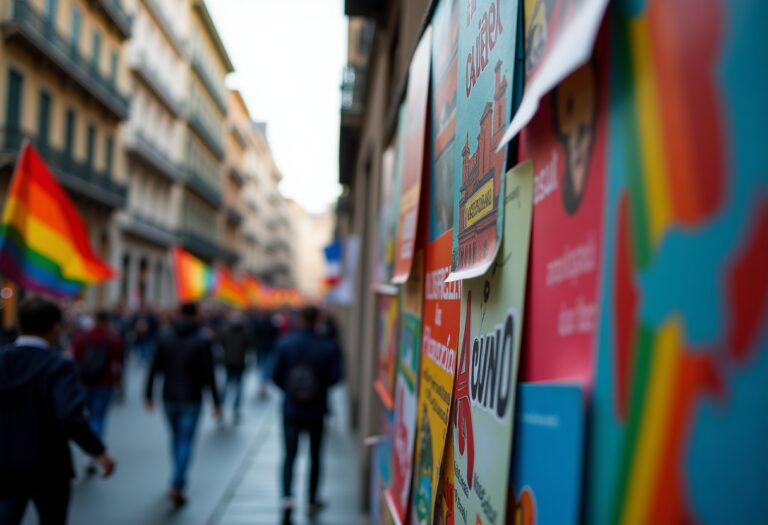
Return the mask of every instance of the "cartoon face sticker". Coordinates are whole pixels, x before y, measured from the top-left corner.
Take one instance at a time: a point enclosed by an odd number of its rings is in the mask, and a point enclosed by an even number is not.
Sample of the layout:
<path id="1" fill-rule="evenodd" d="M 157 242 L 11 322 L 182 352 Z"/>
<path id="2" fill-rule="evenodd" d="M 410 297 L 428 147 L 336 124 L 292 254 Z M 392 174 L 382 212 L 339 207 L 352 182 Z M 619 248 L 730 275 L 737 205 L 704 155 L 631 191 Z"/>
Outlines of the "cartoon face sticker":
<path id="1" fill-rule="evenodd" d="M 570 216 L 578 211 L 587 186 L 590 162 L 595 136 L 597 113 L 596 84 L 593 64 L 587 64 L 565 79 L 554 91 L 552 100 L 554 107 L 555 133 L 563 148 L 565 155 L 565 166 L 563 172 L 563 203 L 566 211 Z"/>

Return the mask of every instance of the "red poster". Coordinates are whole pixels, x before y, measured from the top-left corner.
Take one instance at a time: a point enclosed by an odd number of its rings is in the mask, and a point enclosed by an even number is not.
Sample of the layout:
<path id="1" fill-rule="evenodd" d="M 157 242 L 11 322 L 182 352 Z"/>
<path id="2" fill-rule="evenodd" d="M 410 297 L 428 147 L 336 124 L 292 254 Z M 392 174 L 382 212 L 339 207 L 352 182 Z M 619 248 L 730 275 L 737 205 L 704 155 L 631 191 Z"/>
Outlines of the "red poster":
<path id="1" fill-rule="evenodd" d="M 526 331 L 528 342 L 523 357 L 521 381 L 574 379 L 592 384 L 593 360 L 598 314 L 598 279 L 601 255 L 606 153 L 606 123 L 608 92 L 608 72 L 603 55 L 596 55 L 592 60 L 565 79 L 544 99 L 535 118 L 522 134 L 521 159 L 532 158 L 534 163 L 534 203 L 528 314 Z"/>
<path id="2" fill-rule="evenodd" d="M 409 70 L 405 135 L 406 133 L 405 157 L 396 246 L 395 270 L 391 281 L 396 284 L 405 283 L 409 277 L 413 260 L 419 216 L 419 208 L 424 162 L 424 148 L 426 136 L 426 124 L 429 90 L 432 27 L 428 25 L 414 54 Z"/>

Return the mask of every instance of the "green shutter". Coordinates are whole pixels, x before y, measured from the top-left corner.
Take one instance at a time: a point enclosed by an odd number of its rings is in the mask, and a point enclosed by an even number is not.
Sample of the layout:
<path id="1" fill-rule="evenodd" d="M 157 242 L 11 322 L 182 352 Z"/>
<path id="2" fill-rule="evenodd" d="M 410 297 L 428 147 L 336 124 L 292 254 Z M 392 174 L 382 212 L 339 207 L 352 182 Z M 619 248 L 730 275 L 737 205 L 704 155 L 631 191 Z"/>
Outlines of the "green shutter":
<path id="1" fill-rule="evenodd" d="M 75 125 L 76 123 L 74 109 L 68 108 L 66 113 L 65 122 L 65 136 L 64 153 L 68 159 L 74 159 L 75 139 Z"/>
<path id="2" fill-rule="evenodd" d="M 118 61 L 118 55 L 117 51 L 113 50 L 110 57 L 110 82 L 112 86 L 115 86 L 117 77 Z"/>
<path id="3" fill-rule="evenodd" d="M 92 36 L 92 61 L 91 66 L 94 71 L 97 72 L 99 71 L 100 56 L 101 48 L 101 35 L 98 30 L 94 30 Z"/>
<path id="4" fill-rule="evenodd" d="M 96 132 L 94 124 L 89 124 L 87 131 L 87 138 L 86 161 L 86 166 L 90 171 L 93 167 L 94 158 L 95 154 L 95 150 Z"/>
<path id="5" fill-rule="evenodd" d="M 73 54 L 77 53 L 79 46 L 80 36 L 82 24 L 82 14 L 79 8 L 73 6 L 71 13 L 70 42 L 70 52 Z"/>
<path id="6" fill-rule="evenodd" d="M 23 79 L 21 74 L 13 70 L 9 70 L 7 99 L 6 110 L 6 125 L 10 131 L 17 131 L 20 129 L 22 105 Z"/>
<path id="7" fill-rule="evenodd" d="M 50 134 L 51 108 L 51 96 L 46 90 L 42 90 L 39 92 L 38 113 L 38 131 L 37 135 L 40 146 L 45 146 L 49 144 Z"/>
<path id="8" fill-rule="evenodd" d="M 107 135 L 105 142 L 105 170 L 108 177 L 112 178 L 113 160 L 113 155 L 114 141 L 112 135 Z"/>

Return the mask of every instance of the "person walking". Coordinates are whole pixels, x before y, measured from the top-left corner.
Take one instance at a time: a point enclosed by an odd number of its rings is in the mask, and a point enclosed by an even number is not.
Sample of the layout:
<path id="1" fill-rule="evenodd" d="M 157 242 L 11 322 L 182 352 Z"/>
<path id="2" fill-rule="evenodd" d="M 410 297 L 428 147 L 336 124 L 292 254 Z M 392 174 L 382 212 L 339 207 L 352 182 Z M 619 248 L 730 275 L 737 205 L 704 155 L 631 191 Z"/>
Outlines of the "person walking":
<path id="1" fill-rule="evenodd" d="M 319 314 L 318 309 L 310 306 L 301 310 L 298 329 L 283 336 L 276 343 L 274 368 L 271 380 L 284 392 L 283 401 L 284 459 L 282 477 L 282 507 L 288 515 L 294 505 L 291 497 L 294 464 L 298 451 L 300 433 L 308 433 L 310 441 L 309 514 L 314 515 L 323 508 L 323 503 L 317 498 L 321 469 L 320 453 L 324 430 L 324 419 L 328 409 L 328 389 L 341 380 L 341 363 L 338 346 L 330 340 L 319 335 L 316 331 Z"/>
<path id="2" fill-rule="evenodd" d="M 185 303 L 180 308 L 181 317 L 160 335 L 146 382 L 145 393 L 145 406 L 150 412 L 154 410 L 153 389 L 156 376 L 163 375 L 163 400 L 165 412 L 171 433 L 171 453 L 174 467 L 169 497 L 178 507 L 187 502 L 184 492 L 187 479 L 187 472 L 191 457 L 196 429 L 201 411 L 203 390 L 209 389 L 214 405 L 214 418 L 220 418 L 220 402 L 215 380 L 211 340 L 203 330 L 198 318 L 197 303 Z"/>
<path id="3" fill-rule="evenodd" d="M 36 508 L 41 525 L 61 525 L 67 522 L 71 480 L 75 475 L 68 441 L 73 441 L 86 453 L 96 458 L 102 469 L 103 478 L 109 477 L 115 469 L 115 462 L 89 424 L 83 391 L 79 383 L 79 376 L 76 364 L 52 348 L 58 343 L 62 324 L 62 312 L 56 304 L 46 299 L 30 298 L 19 304 L 18 323 L 21 334 L 14 343 L 0 349 L 0 522 L 4 525 L 20 524 L 30 499 Z"/>
<path id="4" fill-rule="evenodd" d="M 259 375 L 260 381 L 258 393 L 258 398 L 263 400 L 268 397 L 267 385 L 271 378 L 273 366 L 273 354 L 274 344 L 280 332 L 273 322 L 272 317 L 267 311 L 257 311 L 254 316 L 252 322 L 252 327 L 259 371 Z"/>
<path id="5" fill-rule="evenodd" d="M 73 356 L 79 367 L 80 379 L 84 389 L 86 407 L 88 411 L 90 424 L 93 432 L 103 441 L 107 414 L 114 392 L 120 388 L 122 374 L 123 352 L 122 342 L 119 336 L 110 326 L 110 314 L 105 311 L 99 311 L 96 315 L 94 326 L 86 332 L 82 332 L 76 336 L 73 345 Z M 96 466 L 92 461 L 87 468 L 87 472 L 92 475 L 97 472 Z"/>
<path id="6" fill-rule="evenodd" d="M 252 343 L 252 338 L 249 333 L 244 314 L 237 311 L 232 311 L 223 326 L 220 342 L 223 350 L 223 358 L 226 371 L 226 384 L 222 398 L 222 405 L 230 390 L 234 391 L 233 409 L 233 421 L 236 425 L 240 420 L 240 410 L 242 394 L 242 384 L 246 363 L 246 354 Z"/>

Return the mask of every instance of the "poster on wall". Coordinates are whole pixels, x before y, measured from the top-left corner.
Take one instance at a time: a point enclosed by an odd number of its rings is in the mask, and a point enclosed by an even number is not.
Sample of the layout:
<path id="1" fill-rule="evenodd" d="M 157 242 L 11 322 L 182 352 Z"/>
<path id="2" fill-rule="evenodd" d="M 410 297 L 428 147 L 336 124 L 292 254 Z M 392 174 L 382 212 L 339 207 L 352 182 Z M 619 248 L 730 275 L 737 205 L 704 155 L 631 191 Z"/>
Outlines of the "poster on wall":
<path id="1" fill-rule="evenodd" d="M 454 481 L 455 477 L 454 470 L 454 460 L 453 441 L 449 438 L 446 443 L 438 479 L 439 479 L 435 498 L 434 525 L 454 525 L 454 500 L 455 488 Z"/>
<path id="2" fill-rule="evenodd" d="M 405 283 L 409 277 L 413 260 L 419 221 L 419 207 L 423 175 L 428 111 L 432 28 L 427 26 L 415 51 L 409 70 L 407 94 L 407 108 L 405 116 L 407 122 L 404 127 L 405 133 L 404 158 L 399 210 L 394 272 L 392 282 L 396 284 Z"/>
<path id="3" fill-rule="evenodd" d="M 537 115 L 521 135 L 521 159 L 532 159 L 534 168 L 534 219 L 532 235 L 530 281 L 532 292 L 529 299 L 526 332 L 527 351 L 521 366 L 521 381 L 574 380 L 590 385 L 592 381 L 599 305 L 598 296 L 605 192 L 609 73 L 605 46 L 601 40 L 592 59 L 560 83 L 546 98 Z"/>
<path id="4" fill-rule="evenodd" d="M 422 320 L 424 285 L 424 250 L 418 250 L 414 256 L 413 267 L 410 278 L 401 290 L 402 300 L 402 332 L 397 364 L 392 452 L 393 478 L 386 492 L 386 500 L 395 523 L 399 525 L 406 522 L 412 478 L 414 442 L 416 431 L 416 415 L 422 327 Z"/>
<path id="5" fill-rule="evenodd" d="M 459 0 L 441 0 L 436 8 L 433 18 L 431 103 L 432 107 L 432 175 L 430 187 L 429 242 L 433 242 L 448 230 L 453 228 L 453 194 L 455 187 L 455 158 L 454 151 L 456 130 L 457 68 L 459 9 Z"/>
<path id="6" fill-rule="evenodd" d="M 506 516 L 518 362 L 524 318 L 524 305 L 532 209 L 533 177 L 532 163 L 526 162 L 509 171 L 506 182 L 504 239 L 503 248 L 487 276 L 462 282 L 460 351 L 457 369 L 452 434 L 455 468 L 455 483 L 454 518 L 457 525 L 506 524 Z"/>
<path id="7" fill-rule="evenodd" d="M 525 89 L 522 100 L 501 140 L 501 144 L 506 144 L 511 140 L 539 113 L 540 100 L 564 79 L 588 61 L 592 55 L 593 49 L 609 0 L 524 0 L 525 56 Z"/>
<path id="8" fill-rule="evenodd" d="M 631 521 L 641 523 L 748 523 L 768 514 L 768 500 L 763 489 L 768 458 L 768 418 L 762 417 L 768 398 L 768 223 L 768 180 L 765 176 L 765 149 L 756 115 L 768 114 L 768 98 L 753 95 L 768 90 L 768 55 L 755 53 L 755 43 L 764 38 L 768 4 L 756 0 L 691 2 L 650 0 L 639 7 L 635 2 L 619 1 L 611 5 L 611 106 L 605 248 L 601 287 L 602 306 L 589 449 L 586 521 L 600 525 Z"/>
<path id="9" fill-rule="evenodd" d="M 584 449 L 585 411 L 582 387 L 576 384 L 544 383 L 539 384 L 527 383 L 519 386 L 515 423 L 510 501 L 509 512 L 515 514 L 508 516 L 508 522 L 533 525 L 539 523 L 544 524 L 575 525 L 580 524 Z"/>
<path id="10" fill-rule="evenodd" d="M 445 282 L 450 270 L 450 250 L 452 239 L 450 230 L 427 247 L 425 269 L 424 311 L 419 379 L 415 453 L 414 481 L 411 511 L 411 524 L 432 524 L 439 473 L 447 436 L 457 358 L 460 319 L 461 281 Z"/>
<path id="11" fill-rule="evenodd" d="M 377 327 L 376 331 L 377 373 L 374 388 L 383 404 L 390 411 L 394 405 L 393 397 L 398 343 L 400 331 L 400 299 L 397 295 L 377 294 Z"/>
<path id="12" fill-rule="evenodd" d="M 390 525 L 392 521 L 384 496 L 386 487 L 391 483 L 392 475 L 392 438 L 393 412 L 380 407 L 379 422 L 379 429 L 380 435 L 377 441 L 372 446 L 371 486 L 370 493 L 370 516 L 372 525 Z"/>
<path id="13" fill-rule="evenodd" d="M 515 51 L 518 9 L 518 0 L 471 0 L 460 12 L 458 38 L 458 84 L 456 118 L 456 143 L 454 148 L 455 178 L 453 228 L 452 266 L 451 281 L 484 275 L 494 262 L 501 241 L 504 209 L 502 199 L 508 147 L 498 148 L 510 115 L 512 103 L 512 84 L 515 66 Z"/>

